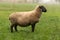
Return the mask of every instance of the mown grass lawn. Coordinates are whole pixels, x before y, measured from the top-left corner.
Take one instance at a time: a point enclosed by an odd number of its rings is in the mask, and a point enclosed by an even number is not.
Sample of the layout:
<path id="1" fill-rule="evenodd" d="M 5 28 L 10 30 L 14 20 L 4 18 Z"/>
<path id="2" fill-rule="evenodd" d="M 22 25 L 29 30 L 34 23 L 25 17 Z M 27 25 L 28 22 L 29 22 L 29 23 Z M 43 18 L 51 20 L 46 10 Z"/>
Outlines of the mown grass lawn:
<path id="1" fill-rule="evenodd" d="M 47 10 L 47 12 L 42 14 L 41 19 L 40 17 L 40 22 L 36 25 L 35 32 L 32 33 L 31 30 L 31 26 L 27 27 L 18 27 L 18 32 L 13 31 L 15 32 L 13 33 L 10 32 L 10 27 L 9 16 L 12 12 L 21 11 L 29 11 L 34 9 L 34 7 L 38 4 L 13 4 L 15 5 L 11 4 L 0 4 L 0 40 L 60 40 L 60 6 L 58 5 L 43 5 L 46 6 Z"/>

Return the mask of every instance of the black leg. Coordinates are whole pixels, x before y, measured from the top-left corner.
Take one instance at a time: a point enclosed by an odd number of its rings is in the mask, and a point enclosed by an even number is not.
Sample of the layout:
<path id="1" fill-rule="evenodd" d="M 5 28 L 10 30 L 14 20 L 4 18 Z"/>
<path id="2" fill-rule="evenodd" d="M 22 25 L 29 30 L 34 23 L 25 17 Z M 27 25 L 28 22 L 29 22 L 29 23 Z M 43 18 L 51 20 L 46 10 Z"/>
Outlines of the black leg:
<path id="1" fill-rule="evenodd" d="M 35 26 L 35 24 L 32 24 L 32 32 L 34 32 Z"/>
<path id="2" fill-rule="evenodd" d="M 19 31 L 17 29 L 17 25 L 14 26 L 15 30 L 15 31 Z"/>
<path id="3" fill-rule="evenodd" d="M 13 29 L 14 25 L 12 23 L 11 28 L 11 32 L 13 32 Z"/>

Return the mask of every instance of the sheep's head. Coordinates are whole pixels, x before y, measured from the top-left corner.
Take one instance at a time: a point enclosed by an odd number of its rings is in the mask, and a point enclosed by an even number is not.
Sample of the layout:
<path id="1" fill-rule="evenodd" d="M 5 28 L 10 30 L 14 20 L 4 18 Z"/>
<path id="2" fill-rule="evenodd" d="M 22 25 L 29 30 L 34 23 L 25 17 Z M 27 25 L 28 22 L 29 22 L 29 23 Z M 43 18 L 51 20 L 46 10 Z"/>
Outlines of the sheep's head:
<path id="1" fill-rule="evenodd" d="M 43 6 L 39 6 L 39 7 L 42 11 L 43 12 L 47 12 L 47 9 Z"/>

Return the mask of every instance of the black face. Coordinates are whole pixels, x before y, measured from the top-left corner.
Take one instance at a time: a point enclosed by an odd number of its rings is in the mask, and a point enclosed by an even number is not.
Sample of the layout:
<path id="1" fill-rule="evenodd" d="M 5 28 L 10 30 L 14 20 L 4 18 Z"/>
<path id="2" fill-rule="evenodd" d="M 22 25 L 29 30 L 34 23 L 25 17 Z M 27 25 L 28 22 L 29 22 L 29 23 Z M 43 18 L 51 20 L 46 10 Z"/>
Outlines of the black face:
<path id="1" fill-rule="evenodd" d="M 40 6 L 40 7 L 42 10 L 42 12 L 47 12 L 47 10 L 44 6 Z"/>

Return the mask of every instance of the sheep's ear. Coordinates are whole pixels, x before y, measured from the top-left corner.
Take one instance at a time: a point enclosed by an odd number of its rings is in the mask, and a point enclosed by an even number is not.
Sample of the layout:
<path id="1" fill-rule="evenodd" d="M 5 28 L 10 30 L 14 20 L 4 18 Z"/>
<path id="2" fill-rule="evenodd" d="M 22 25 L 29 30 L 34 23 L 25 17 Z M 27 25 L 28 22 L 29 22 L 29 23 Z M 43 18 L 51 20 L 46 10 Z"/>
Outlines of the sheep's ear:
<path id="1" fill-rule="evenodd" d="M 40 6 L 38 7 L 42 9 L 43 6 Z"/>

